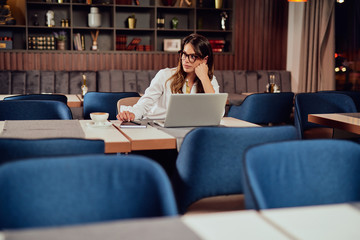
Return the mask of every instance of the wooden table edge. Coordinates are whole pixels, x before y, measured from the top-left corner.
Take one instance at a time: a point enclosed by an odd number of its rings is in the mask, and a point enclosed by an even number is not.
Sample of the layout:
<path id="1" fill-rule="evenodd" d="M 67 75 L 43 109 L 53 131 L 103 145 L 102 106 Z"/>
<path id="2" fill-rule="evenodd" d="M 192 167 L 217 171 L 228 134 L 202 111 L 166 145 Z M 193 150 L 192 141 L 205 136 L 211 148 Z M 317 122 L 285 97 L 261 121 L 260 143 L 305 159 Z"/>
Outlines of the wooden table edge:
<path id="1" fill-rule="evenodd" d="M 114 124 L 112 125 L 130 141 L 130 147 L 131 151 L 144 150 L 156 150 L 171 149 L 175 149 L 177 148 L 176 139 L 177 138 L 152 139 L 154 140 L 134 140 L 123 131 L 121 130 L 122 129 Z"/>
<path id="2" fill-rule="evenodd" d="M 316 116 L 316 114 L 309 114 L 308 116 L 308 120 L 309 122 L 318 124 L 326 126 L 333 128 L 335 128 L 349 132 L 360 134 L 360 126 L 358 125 L 353 124 L 349 123 L 343 123 L 336 120 L 331 119 L 327 119 L 323 117 L 319 116 Z"/>
<path id="3" fill-rule="evenodd" d="M 105 153 L 127 153 L 131 152 L 131 144 L 130 142 L 126 143 L 119 143 L 105 142 Z"/>

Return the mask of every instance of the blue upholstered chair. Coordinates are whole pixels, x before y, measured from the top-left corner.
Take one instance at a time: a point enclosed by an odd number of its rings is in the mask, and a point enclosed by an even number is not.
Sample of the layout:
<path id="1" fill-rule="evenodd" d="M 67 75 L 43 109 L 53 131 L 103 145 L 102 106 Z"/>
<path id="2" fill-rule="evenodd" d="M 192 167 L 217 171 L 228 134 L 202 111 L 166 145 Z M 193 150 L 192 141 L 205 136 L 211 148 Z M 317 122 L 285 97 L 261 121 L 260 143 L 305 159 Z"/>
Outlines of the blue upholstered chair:
<path id="1" fill-rule="evenodd" d="M 4 100 L 49 100 L 60 101 L 64 103 L 65 104 L 67 104 L 67 98 L 65 95 L 61 94 L 28 94 L 24 95 L 17 95 L 5 97 Z"/>
<path id="2" fill-rule="evenodd" d="M 0 187 L 1 191 L 0 198 L 0 229 L 7 229 L 41 227 L 69 225 L 126 219 L 177 215 L 176 204 L 170 182 L 164 170 L 156 163 L 144 157 L 136 156 L 96 155 L 69 156 L 44 159 L 29 159 L 7 163 L 0 166 Z"/>
<path id="3" fill-rule="evenodd" d="M 297 128 L 299 136 L 304 139 L 313 138 L 332 138 L 333 133 L 333 129 L 317 124 L 308 122 L 308 114 L 335 113 L 342 113 L 357 112 L 356 107 L 353 100 L 348 96 L 343 94 L 331 93 L 302 93 L 295 96 L 295 108 L 294 119 L 295 127 Z"/>
<path id="4" fill-rule="evenodd" d="M 61 138 L 39 139 L 26 139 L 4 138 L 0 138 L 0 164 L 11 161 L 16 160 L 27 158 L 49 157 L 54 156 L 78 155 L 85 154 L 99 154 L 104 153 L 105 144 L 103 140 L 95 140 L 75 138 Z"/>
<path id="5" fill-rule="evenodd" d="M 277 143 L 271 143 L 253 147 L 246 151 L 243 170 L 245 178 L 244 182 L 245 200 L 246 208 L 265 209 L 272 208 L 293 207 L 326 204 L 344 203 L 355 201 L 360 201 L 360 145 L 347 140 L 321 139 L 315 140 L 302 140 Z"/>
<path id="6" fill-rule="evenodd" d="M 173 178 L 175 192 L 180 213 L 185 213 L 191 204 L 203 198 L 217 196 L 243 193 L 242 182 L 242 164 L 243 152 L 250 146 L 267 142 L 297 139 L 296 129 L 292 126 L 279 126 L 275 127 L 232 128 L 211 127 L 197 128 L 188 133 L 185 137 L 180 149 L 176 162 L 176 166 L 177 172 Z"/>
<path id="7" fill-rule="evenodd" d="M 119 99 L 129 97 L 139 97 L 140 95 L 136 92 L 89 92 L 85 94 L 83 104 L 84 115 L 84 119 L 90 119 L 90 113 L 93 112 L 108 112 L 109 114 L 109 120 L 116 120 L 117 110 L 117 103 Z"/>
<path id="8" fill-rule="evenodd" d="M 282 92 L 280 93 L 260 93 L 252 94 L 246 97 L 242 104 L 238 106 L 232 105 L 229 110 L 228 115 L 230 117 L 232 117 L 246 121 L 258 124 L 271 124 L 290 123 L 290 116 L 292 111 L 294 98 L 294 93 L 290 92 Z"/>
<path id="9" fill-rule="evenodd" d="M 357 109 L 357 112 L 360 112 L 360 92 L 356 91 L 320 91 L 320 93 L 335 93 L 349 95 L 347 96 L 351 97 L 354 102 Z"/>
<path id="10" fill-rule="evenodd" d="M 58 101 L 46 100 L 13 100 L 11 101 L 0 101 L 0 120 L 37 120 L 60 119 L 67 120 L 72 119 L 72 114 L 70 109 L 67 105 L 62 102 Z"/>

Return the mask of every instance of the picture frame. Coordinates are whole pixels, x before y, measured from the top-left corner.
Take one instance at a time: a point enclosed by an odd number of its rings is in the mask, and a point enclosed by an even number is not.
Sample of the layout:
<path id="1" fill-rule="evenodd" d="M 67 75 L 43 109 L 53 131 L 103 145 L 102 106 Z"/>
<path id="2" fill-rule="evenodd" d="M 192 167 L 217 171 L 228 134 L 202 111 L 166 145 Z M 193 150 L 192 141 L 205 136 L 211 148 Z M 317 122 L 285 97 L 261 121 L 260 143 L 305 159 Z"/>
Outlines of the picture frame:
<path id="1" fill-rule="evenodd" d="M 164 39 L 164 51 L 171 52 L 176 52 L 180 50 L 181 50 L 181 39 Z"/>

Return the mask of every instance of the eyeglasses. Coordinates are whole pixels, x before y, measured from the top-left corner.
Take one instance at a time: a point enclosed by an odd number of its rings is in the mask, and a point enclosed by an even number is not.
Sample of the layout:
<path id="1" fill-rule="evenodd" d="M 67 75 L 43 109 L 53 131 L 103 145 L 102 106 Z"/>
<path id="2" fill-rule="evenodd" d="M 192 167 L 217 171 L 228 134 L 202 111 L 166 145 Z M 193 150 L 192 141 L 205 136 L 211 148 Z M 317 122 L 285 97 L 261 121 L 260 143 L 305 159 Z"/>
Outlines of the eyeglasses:
<path id="1" fill-rule="evenodd" d="M 187 58 L 189 59 L 187 60 L 191 63 L 194 63 L 199 57 L 200 59 L 200 57 L 194 54 L 187 54 L 183 51 L 181 50 L 178 52 L 181 59 L 184 60 Z"/>

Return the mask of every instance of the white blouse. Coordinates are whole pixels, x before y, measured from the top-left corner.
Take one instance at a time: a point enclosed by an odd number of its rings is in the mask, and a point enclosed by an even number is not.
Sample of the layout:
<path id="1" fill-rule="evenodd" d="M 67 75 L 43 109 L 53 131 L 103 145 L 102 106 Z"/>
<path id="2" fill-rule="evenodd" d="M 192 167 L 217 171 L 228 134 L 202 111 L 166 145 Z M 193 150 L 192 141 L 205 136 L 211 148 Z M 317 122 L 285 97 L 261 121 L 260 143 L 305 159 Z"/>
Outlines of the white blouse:
<path id="1" fill-rule="evenodd" d="M 134 106 L 128 106 L 120 105 L 120 111 L 129 111 L 135 114 L 135 119 L 140 119 L 144 118 L 153 119 L 165 119 L 166 113 L 171 94 L 170 86 L 171 82 L 167 80 L 176 72 L 176 68 L 166 68 L 161 70 L 160 70 L 152 80 L 149 87 L 146 89 L 144 94 Z M 215 93 L 219 93 L 219 86 L 215 76 L 212 77 L 211 83 L 215 91 Z M 197 89 L 195 83 L 192 88 L 190 93 L 195 94 Z M 186 92 L 186 83 L 183 87 L 183 92 Z"/>

